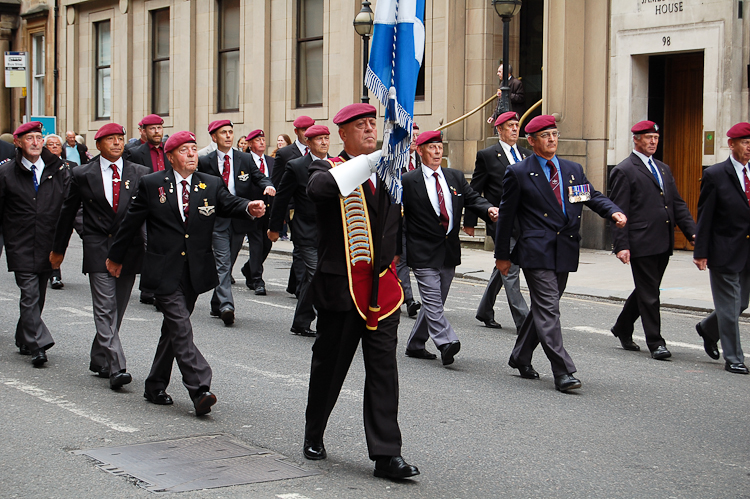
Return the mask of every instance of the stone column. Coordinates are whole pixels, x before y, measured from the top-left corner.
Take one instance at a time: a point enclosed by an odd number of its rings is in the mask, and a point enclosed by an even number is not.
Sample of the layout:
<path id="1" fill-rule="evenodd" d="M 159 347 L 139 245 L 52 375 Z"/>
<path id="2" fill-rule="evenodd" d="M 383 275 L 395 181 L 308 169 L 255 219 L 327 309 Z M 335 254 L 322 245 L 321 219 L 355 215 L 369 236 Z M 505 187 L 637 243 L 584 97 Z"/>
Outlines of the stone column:
<path id="1" fill-rule="evenodd" d="M 0 133 L 9 133 L 13 131 L 12 127 L 11 110 L 11 89 L 7 88 L 3 83 L 0 87 Z M 11 45 L 12 33 L 17 24 L 17 16 L 10 14 L 0 14 L 0 55 L 11 49 Z"/>

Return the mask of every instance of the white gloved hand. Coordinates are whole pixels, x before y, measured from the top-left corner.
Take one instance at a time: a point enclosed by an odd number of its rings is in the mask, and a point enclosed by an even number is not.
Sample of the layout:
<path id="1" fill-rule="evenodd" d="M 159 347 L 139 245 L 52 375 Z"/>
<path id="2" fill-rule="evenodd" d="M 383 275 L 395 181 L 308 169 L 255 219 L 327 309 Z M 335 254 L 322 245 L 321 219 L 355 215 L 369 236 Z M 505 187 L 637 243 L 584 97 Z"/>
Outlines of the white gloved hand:
<path id="1" fill-rule="evenodd" d="M 370 154 L 363 154 L 355 157 L 346 162 L 331 169 L 330 172 L 337 184 L 340 192 L 343 197 L 347 196 L 356 188 L 370 177 L 372 173 L 376 173 L 376 168 L 383 151 L 378 150 Z"/>
<path id="2" fill-rule="evenodd" d="M 374 152 L 367 155 L 366 156 L 369 166 L 371 173 L 376 173 L 377 169 L 377 165 L 382 155 L 382 150 L 378 150 Z"/>

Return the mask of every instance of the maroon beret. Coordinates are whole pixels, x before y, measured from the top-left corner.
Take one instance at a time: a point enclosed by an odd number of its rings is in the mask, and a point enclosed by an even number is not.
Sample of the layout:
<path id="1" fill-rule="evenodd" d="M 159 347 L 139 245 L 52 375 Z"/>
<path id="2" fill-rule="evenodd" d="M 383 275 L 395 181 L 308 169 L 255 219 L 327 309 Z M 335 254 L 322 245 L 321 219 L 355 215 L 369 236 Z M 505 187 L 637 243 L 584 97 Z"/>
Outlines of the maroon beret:
<path id="1" fill-rule="evenodd" d="M 35 121 L 30 121 L 19 126 L 12 135 L 16 138 L 30 132 L 37 132 L 42 133 L 42 123 Z"/>
<path id="2" fill-rule="evenodd" d="M 300 116 L 294 120 L 293 125 L 296 128 L 308 128 L 315 124 L 315 120 L 308 116 Z"/>
<path id="3" fill-rule="evenodd" d="M 631 128 L 631 132 L 634 134 L 655 133 L 659 133 L 659 126 L 652 121 L 640 121 Z"/>
<path id="4" fill-rule="evenodd" d="M 195 135 L 191 132 L 187 131 L 181 131 L 171 135 L 164 145 L 164 152 L 168 153 L 186 143 L 196 143 L 196 139 Z"/>
<path id="5" fill-rule="evenodd" d="M 251 131 L 247 136 L 245 140 L 250 141 L 257 137 L 265 137 L 265 135 L 262 129 L 258 129 Z"/>
<path id="6" fill-rule="evenodd" d="M 124 127 L 116 123 L 109 123 L 102 126 L 97 132 L 94 138 L 96 141 L 107 136 L 116 134 L 125 135 L 126 131 Z"/>
<path id="7" fill-rule="evenodd" d="M 217 121 L 212 121 L 208 126 L 208 130 L 209 134 L 213 134 L 216 131 L 222 127 L 226 126 L 230 126 L 233 127 L 233 124 L 231 120 L 215 120 Z"/>
<path id="8" fill-rule="evenodd" d="M 496 127 L 502 124 L 507 121 L 513 120 L 519 121 L 519 115 L 515 112 L 512 111 L 503 113 L 495 120 L 494 125 Z M 528 126 L 527 129 L 528 132 Z"/>
<path id="9" fill-rule="evenodd" d="M 164 121 L 159 115 L 153 114 L 144 117 L 139 123 L 139 127 L 144 127 L 152 125 L 163 125 Z"/>
<path id="10" fill-rule="evenodd" d="M 417 123 L 415 122 L 414 121 L 412 126 L 413 130 L 418 130 L 420 129 Z"/>
<path id="11" fill-rule="evenodd" d="M 377 110 L 373 105 L 362 103 L 355 103 L 347 106 L 343 108 L 334 116 L 333 120 L 334 124 L 341 125 L 348 123 L 362 117 L 377 117 Z"/>
<path id="12" fill-rule="evenodd" d="M 750 123 L 745 122 L 741 122 L 736 124 L 729 129 L 726 134 L 728 138 L 735 139 L 750 137 Z"/>
<path id="13" fill-rule="evenodd" d="M 532 134 L 547 129 L 556 128 L 556 123 L 554 117 L 550 115 L 541 115 L 534 118 L 526 125 L 525 129 L 525 133 Z"/>
<path id="14" fill-rule="evenodd" d="M 321 125 L 314 125 L 306 129 L 305 136 L 307 138 L 313 138 L 322 135 L 330 135 L 330 132 L 327 126 Z"/>
<path id="15" fill-rule="evenodd" d="M 419 146 L 423 145 L 427 143 L 442 143 L 442 135 L 440 131 L 427 131 L 420 134 L 416 141 L 416 145 Z"/>

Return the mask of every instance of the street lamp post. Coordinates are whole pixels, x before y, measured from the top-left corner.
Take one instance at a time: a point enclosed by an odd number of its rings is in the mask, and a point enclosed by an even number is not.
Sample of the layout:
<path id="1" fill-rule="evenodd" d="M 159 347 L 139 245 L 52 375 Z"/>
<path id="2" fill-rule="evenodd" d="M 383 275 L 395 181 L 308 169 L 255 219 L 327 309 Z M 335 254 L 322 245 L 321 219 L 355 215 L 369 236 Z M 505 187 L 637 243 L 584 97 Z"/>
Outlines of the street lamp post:
<path id="1" fill-rule="evenodd" d="M 509 73 L 508 64 L 509 56 L 509 24 L 512 18 L 520 11 L 522 4 L 522 0 L 491 0 L 491 3 L 497 14 L 501 17 L 503 24 L 503 80 L 501 88 L 501 109 L 510 110 L 510 101 L 508 81 Z"/>
<path id="2" fill-rule="evenodd" d="M 367 0 L 363 0 L 360 12 L 355 17 L 353 23 L 355 30 L 363 39 L 363 88 L 361 100 L 362 103 L 369 103 L 369 99 L 368 90 L 365 81 L 369 57 L 369 39 L 373 32 L 374 14 L 370 7 L 371 3 Z"/>

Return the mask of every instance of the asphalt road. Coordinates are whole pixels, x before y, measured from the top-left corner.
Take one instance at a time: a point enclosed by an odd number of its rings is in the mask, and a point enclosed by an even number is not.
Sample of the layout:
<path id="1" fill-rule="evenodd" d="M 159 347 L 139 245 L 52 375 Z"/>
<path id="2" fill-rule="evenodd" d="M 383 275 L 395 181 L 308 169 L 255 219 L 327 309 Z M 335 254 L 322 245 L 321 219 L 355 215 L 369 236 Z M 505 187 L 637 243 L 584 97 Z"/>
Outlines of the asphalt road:
<path id="1" fill-rule="evenodd" d="M 180 497 L 316 499 L 328 498 L 623 497 L 750 497 L 750 377 L 725 373 L 722 361 L 712 361 L 704 352 L 694 329 L 698 314 L 663 311 L 663 333 L 674 356 L 668 361 L 653 361 L 646 352 L 625 352 L 608 331 L 620 309 L 618 303 L 566 297 L 561 301 L 565 344 L 575 362 L 584 387 L 572 395 L 555 392 L 549 364 L 539 348 L 534 363 L 542 380 L 523 380 L 506 363 L 516 335 L 502 293 L 497 318 L 506 329 L 486 330 L 473 316 L 484 287 L 480 282 L 454 281 L 447 305 L 447 315 L 462 340 L 462 349 L 452 366 L 402 356 L 412 322 L 404 313 L 399 331 L 400 413 L 404 457 L 423 472 L 416 479 L 398 482 L 374 478 L 367 454 L 362 421 L 363 366 L 358 353 L 325 435 L 328 460 L 307 462 L 301 453 L 312 339 L 289 334 L 295 299 L 284 292 L 290 260 L 272 253 L 265 266 L 269 295 L 258 298 L 245 287 L 237 266 L 235 292 L 237 323 L 229 328 L 209 316 L 209 293 L 200 297 L 193 316 L 196 342 L 212 366 L 218 403 L 208 417 L 196 418 L 176 365 L 169 391 L 176 403 L 168 407 L 149 405 L 141 395 L 159 333 L 161 315 L 152 307 L 140 304 L 135 290 L 120 333 L 134 382 L 117 393 L 88 371 L 88 352 L 94 332 L 87 278 L 80 273 L 81 244 L 74 237 L 63 267 L 64 291 L 49 291 L 44 318 L 56 341 L 45 368 L 35 370 L 13 345 L 18 293 L 12 274 L 0 271 L 0 437 L 0 497 L 152 497 L 127 479 L 99 470 L 92 461 L 71 451 L 217 433 L 285 455 L 290 461 L 322 473 L 313 477 L 183 493 Z M 742 325 L 743 335 L 749 345 L 748 324 Z M 635 339 L 646 350 L 640 330 Z"/>

